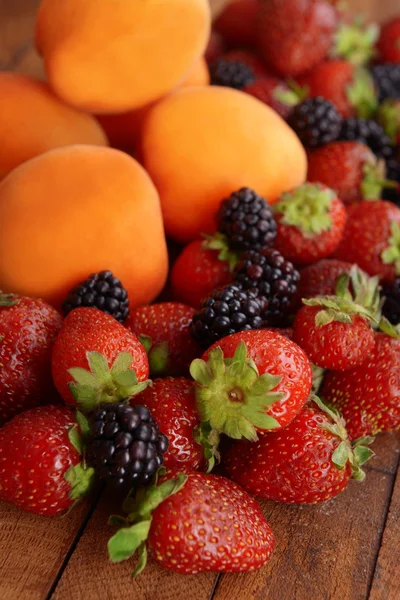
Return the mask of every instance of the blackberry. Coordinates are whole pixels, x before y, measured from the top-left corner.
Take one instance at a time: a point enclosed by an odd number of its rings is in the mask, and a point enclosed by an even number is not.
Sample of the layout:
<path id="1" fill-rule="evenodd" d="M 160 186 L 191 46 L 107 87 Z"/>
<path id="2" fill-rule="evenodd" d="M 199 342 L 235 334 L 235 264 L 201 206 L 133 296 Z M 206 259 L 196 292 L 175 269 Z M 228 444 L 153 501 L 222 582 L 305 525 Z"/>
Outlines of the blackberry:
<path id="1" fill-rule="evenodd" d="M 100 407 L 93 413 L 91 421 L 91 429 L 92 433 L 87 448 L 87 459 L 90 466 L 94 467 L 101 480 L 116 487 L 120 487 L 145 484 L 163 463 L 163 456 L 168 448 L 168 438 L 160 432 L 148 409 L 142 405 L 133 407 L 126 403 L 121 402 Z"/>
<path id="2" fill-rule="evenodd" d="M 266 302 L 264 312 L 264 317 L 269 324 L 280 324 L 291 310 L 293 297 L 297 290 L 297 284 L 300 279 L 300 275 L 291 262 L 287 261 L 279 251 L 274 249 L 266 249 L 261 252 L 249 251 L 243 255 L 241 262 L 236 267 L 234 273 L 234 279 L 246 290 L 256 291 L 259 297 L 264 298 Z"/>
<path id="3" fill-rule="evenodd" d="M 379 93 L 379 101 L 382 102 L 388 98 L 400 98 L 400 64 L 389 63 L 377 64 L 371 69 L 373 77 Z"/>
<path id="4" fill-rule="evenodd" d="M 277 233 L 277 226 L 271 210 L 266 200 L 249 188 L 241 188 L 239 191 L 232 193 L 230 197 L 222 201 L 221 206 L 216 216 L 218 231 L 226 235 L 231 249 L 238 250 L 260 249 L 264 247 L 272 246 L 275 240 Z"/>
<path id="5" fill-rule="evenodd" d="M 343 121 L 339 139 L 345 141 L 357 141 L 369 146 L 372 151 L 377 157 L 389 160 L 393 155 L 394 150 L 390 139 L 380 124 L 373 120 L 359 119 L 352 117 Z"/>
<path id="6" fill-rule="evenodd" d="M 382 293 L 385 299 L 382 309 L 382 314 L 394 325 L 400 324 L 400 277 L 398 277 L 389 284 L 383 286 Z"/>
<path id="7" fill-rule="evenodd" d="M 387 162 L 387 168 L 386 179 L 393 182 L 397 182 L 397 187 L 384 187 L 382 195 L 383 198 L 392 202 L 400 207 L 400 165 L 396 159 L 392 159 Z"/>
<path id="8" fill-rule="evenodd" d="M 330 101 L 326 100 L 322 97 L 314 97 L 304 101 L 294 107 L 289 116 L 288 123 L 296 133 L 305 146 L 314 148 L 335 141 L 340 134 L 342 119 L 335 107 Z"/>
<path id="9" fill-rule="evenodd" d="M 66 315 L 75 308 L 84 307 L 92 307 L 97 308 L 108 314 L 112 315 L 117 321 L 124 322 L 128 316 L 129 312 L 129 302 L 126 289 L 122 286 L 121 281 L 117 278 L 109 271 L 103 271 L 91 275 L 84 281 L 70 291 L 62 306 L 64 315 Z"/>
<path id="10" fill-rule="evenodd" d="M 192 337 L 203 347 L 207 348 L 219 339 L 244 330 L 259 329 L 263 326 L 263 320 L 261 316 L 264 304 L 257 297 L 257 292 L 244 292 L 239 285 L 231 284 L 213 292 L 201 303 L 200 310 L 193 317 L 191 328 Z"/>
<path id="11" fill-rule="evenodd" d="M 210 65 L 210 74 L 211 84 L 214 85 L 229 87 L 240 90 L 255 81 L 255 75 L 252 69 L 248 65 L 243 62 L 224 59 L 225 58 L 220 58 Z"/>

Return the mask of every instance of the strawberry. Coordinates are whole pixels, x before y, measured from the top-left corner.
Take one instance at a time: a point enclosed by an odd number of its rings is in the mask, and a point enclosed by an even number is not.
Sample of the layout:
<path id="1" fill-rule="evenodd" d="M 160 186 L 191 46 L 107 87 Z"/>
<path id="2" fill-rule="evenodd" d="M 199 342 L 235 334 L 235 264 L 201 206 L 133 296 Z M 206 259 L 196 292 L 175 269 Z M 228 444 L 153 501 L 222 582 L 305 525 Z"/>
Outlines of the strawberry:
<path id="1" fill-rule="evenodd" d="M 112 562 L 120 562 L 129 558 L 138 550 L 138 563 L 133 576 L 140 573 L 146 565 L 146 540 L 151 553 L 159 564 L 165 568 L 182 574 L 195 574 L 208 571 L 231 572 L 251 571 L 259 568 L 267 562 L 273 552 L 274 536 L 261 511 L 259 504 L 236 484 L 221 476 L 192 473 L 187 475 L 179 474 L 176 479 L 171 479 L 147 489 L 144 493 L 139 492 L 136 499 L 129 498 L 125 505 L 126 511 L 130 513 L 127 518 L 113 517 L 110 523 L 123 526 L 109 541 L 108 548 Z"/>
<path id="2" fill-rule="evenodd" d="M 13 504 L 22 509 L 39 515 L 52 516 L 61 514 L 70 508 L 75 501 L 88 493 L 95 472 L 81 463 L 81 449 L 77 425 L 72 410 L 65 406 L 41 406 L 26 411 L 16 416 L 0 429 L 0 499 Z"/>
<path id="3" fill-rule="evenodd" d="M 212 30 L 210 36 L 206 50 L 204 56 L 207 62 L 208 63 L 212 63 L 221 57 L 224 52 L 225 48 L 224 41 L 222 37 L 216 32 Z"/>
<path id="4" fill-rule="evenodd" d="M 271 107 L 281 116 L 285 119 L 289 117 L 292 107 L 305 98 L 305 94 L 302 88 L 296 87 L 293 83 L 289 86 L 286 82 L 271 75 L 259 76 L 253 83 L 246 86 L 243 90 Z"/>
<path id="5" fill-rule="evenodd" d="M 205 352 L 202 360 L 196 359 L 191 366 L 191 374 L 196 382 L 196 394 L 197 406 L 201 421 L 208 424 L 212 431 L 225 434 L 235 439 L 245 438 L 253 441 L 257 439 L 257 431 L 285 427 L 294 419 L 308 398 L 312 383 L 312 373 L 310 363 L 302 350 L 293 342 L 272 330 L 252 330 L 234 334 L 218 341 Z"/>
<path id="6" fill-rule="evenodd" d="M 68 314 L 53 347 L 52 360 L 52 370 L 54 382 L 59 392 L 67 404 L 78 405 L 84 410 L 89 410 L 102 403 L 113 402 L 130 397 L 141 391 L 148 385 L 149 365 L 145 349 L 135 335 L 112 317 L 95 308 L 78 308 Z"/>
<path id="7" fill-rule="evenodd" d="M 335 258 L 357 264 L 370 275 L 378 275 L 384 281 L 390 281 L 400 273 L 400 209 L 390 202 L 377 200 L 378 201 L 363 201 L 348 208 L 348 217 L 342 240 L 334 254 Z"/>
<path id="8" fill-rule="evenodd" d="M 232 276 L 231 269 L 234 263 L 224 259 L 224 255 L 220 249 L 208 249 L 208 242 L 203 240 L 195 240 L 187 245 L 177 259 L 171 271 L 172 294 L 174 299 L 189 305 L 195 308 L 199 307 L 202 300 L 208 296 L 213 290 L 224 286 L 232 281 Z"/>
<path id="9" fill-rule="evenodd" d="M 316 396 L 288 427 L 278 432 L 265 434 L 256 443 L 242 442 L 235 442 L 226 456 L 225 465 L 229 476 L 251 494 L 266 500 L 297 504 L 314 504 L 329 500 L 344 490 L 352 477 L 358 480 L 363 480 L 365 476 L 360 467 L 374 454 L 366 446 L 372 439 L 360 440 L 352 446 L 347 434 L 344 420 L 335 412 L 327 408 Z"/>
<path id="10" fill-rule="evenodd" d="M 331 254 L 337 247 L 342 237 L 346 220 L 346 209 L 335 193 L 330 189 L 319 184 L 311 184 L 307 183 L 292 191 L 284 193 L 274 207 L 274 215 L 278 226 L 275 246 L 285 257 L 296 264 L 305 264 L 314 262 Z"/>
<path id="11" fill-rule="evenodd" d="M 378 103 L 372 77 L 365 69 L 357 68 L 348 61 L 339 59 L 325 60 L 310 71 L 297 79 L 298 83 L 303 87 L 307 87 L 310 95 L 314 97 L 321 96 L 333 103 L 341 115 L 345 118 L 356 116 L 363 118 L 369 118 L 375 113 Z"/>
<path id="12" fill-rule="evenodd" d="M 400 16 L 389 21 L 382 26 L 380 36 L 377 45 L 380 60 L 384 62 L 400 63 Z"/>
<path id="13" fill-rule="evenodd" d="M 302 298 L 306 299 L 321 296 L 334 295 L 336 288 L 338 279 L 341 274 L 350 272 L 352 265 L 350 263 L 333 259 L 323 259 L 302 269 L 300 273 L 301 277 L 298 286 L 297 296 L 300 302 Z"/>
<path id="14" fill-rule="evenodd" d="M 234 2 L 230 2 L 218 17 L 213 25 L 215 29 L 231 46 L 239 46 L 254 45 L 256 33 L 256 20 L 260 3 L 259 0 L 235 0 Z"/>
<path id="15" fill-rule="evenodd" d="M 16 296 L 0 294 L 0 364 L 1 368 L 0 387 L 0 425 L 20 412 L 39 405 L 55 401 L 56 394 L 51 375 L 51 353 L 53 344 L 62 323 L 62 317 L 56 310 L 42 300 Z"/>
<path id="16" fill-rule="evenodd" d="M 234 49 L 236 50 L 231 50 L 223 54 L 222 58 L 229 61 L 245 63 L 243 64 L 247 65 L 252 70 L 256 78 L 263 77 L 268 77 L 270 74 L 266 66 L 261 60 L 253 51 L 246 49 Z"/>
<path id="17" fill-rule="evenodd" d="M 157 379 L 153 382 L 153 386 L 149 387 L 130 401 L 132 405 L 144 405 L 151 411 L 162 433 L 168 437 L 169 445 L 167 452 L 164 456 L 164 463 L 167 469 L 182 468 L 196 471 L 203 464 L 203 455 L 202 446 L 195 441 L 194 435 L 195 429 L 199 424 L 199 418 L 197 413 L 193 381 L 183 377 L 175 378 L 169 377 L 164 379 Z"/>
<path id="18" fill-rule="evenodd" d="M 328 372 L 324 379 L 321 394 L 325 401 L 340 410 L 346 420 L 348 432 L 351 439 L 356 439 L 362 436 L 374 435 L 379 432 L 396 430 L 400 428 L 400 331 L 390 327 L 387 322 L 385 329 L 388 333 L 375 332 L 375 345 L 362 365 L 345 372 Z"/>
<path id="19" fill-rule="evenodd" d="M 169 375 L 174 376 L 188 374 L 190 362 L 201 355 L 202 351 L 191 336 L 189 327 L 196 310 L 187 305 L 175 302 L 165 302 L 137 308 L 132 311 L 126 325 L 139 339 L 145 347 L 148 353 L 151 375 L 158 376 Z"/>
<path id="20" fill-rule="evenodd" d="M 337 10 L 328 2 L 324 0 L 270 0 L 266 2 L 262 2 L 258 19 L 258 45 L 261 56 L 274 70 L 285 76 L 295 76 L 311 69 L 323 60 L 331 47 L 338 20 Z"/>
<path id="21" fill-rule="evenodd" d="M 385 183 L 384 178 L 384 163 L 377 160 L 371 150 L 365 145 L 358 142 L 342 141 L 330 143 L 315 150 L 309 154 L 308 173 L 308 181 L 321 183 L 334 190 L 345 205 L 352 204 L 364 199 L 375 199 L 380 197 Z"/>

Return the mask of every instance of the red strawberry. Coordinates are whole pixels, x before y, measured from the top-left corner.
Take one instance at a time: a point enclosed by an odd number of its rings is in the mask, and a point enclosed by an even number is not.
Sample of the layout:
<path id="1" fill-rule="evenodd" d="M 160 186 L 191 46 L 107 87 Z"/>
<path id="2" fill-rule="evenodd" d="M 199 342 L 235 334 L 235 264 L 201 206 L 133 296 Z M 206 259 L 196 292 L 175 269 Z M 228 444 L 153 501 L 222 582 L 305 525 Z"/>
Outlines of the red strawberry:
<path id="1" fill-rule="evenodd" d="M 323 60 L 331 47 L 338 20 L 338 14 L 334 7 L 328 2 L 324 0 L 270 0 L 266 2 L 262 2 L 258 22 L 258 45 L 262 58 L 275 70 L 283 75 L 295 76 L 311 69 Z"/>
<path id="2" fill-rule="evenodd" d="M 376 158 L 368 147 L 358 142 L 343 141 L 330 143 L 315 150 L 309 154 L 308 173 L 308 181 L 321 183 L 336 191 L 340 199 L 346 204 L 352 204 L 363 199 L 375 199 L 381 196 L 383 185 L 384 175 L 382 171 L 383 163 L 378 163 Z"/>
<path id="3" fill-rule="evenodd" d="M 0 295 L 0 364 L 1 368 L 0 387 L 0 425 L 20 412 L 50 401 L 54 402 L 56 394 L 51 375 L 51 352 L 54 341 L 62 323 L 62 318 L 56 310 L 42 300 L 10 295 Z"/>
<path id="4" fill-rule="evenodd" d="M 250 50 L 242 49 L 237 49 L 235 50 L 231 50 L 223 55 L 222 58 L 229 61 L 240 62 L 246 64 L 253 72 L 256 77 L 266 77 L 270 75 L 265 65 L 255 53 Z"/>
<path id="5" fill-rule="evenodd" d="M 82 409 L 90 409 L 98 404 L 124 399 L 142 391 L 147 385 L 147 379 L 149 375 L 149 365 L 146 351 L 135 335 L 112 317 L 95 308 L 79 308 L 70 312 L 65 319 L 61 330 L 54 344 L 52 356 L 52 369 L 54 382 L 59 392 L 67 404 L 79 404 Z"/>
<path id="6" fill-rule="evenodd" d="M 400 429 L 400 340 L 397 332 L 393 337 L 384 333 L 375 333 L 375 345 L 362 365 L 351 370 L 343 372 L 329 372 L 325 376 L 321 393 L 325 401 L 339 409 L 342 413 L 347 423 L 348 432 L 351 439 L 356 439 L 362 436 L 373 435 L 382 431 L 391 431 Z"/>
<path id="7" fill-rule="evenodd" d="M 221 57 L 225 50 L 224 41 L 220 35 L 216 31 L 211 31 L 209 41 L 204 55 L 207 62 L 211 63 L 215 61 Z"/>
<path id="8" fill-rule="evenodd" d="M 16 416 L 0 429 L 0 499 L 13 504 L 22 509 L 37 514 L 48 516 L 58 515 L 69 509 L 76 500 L 88 492 L 94 473 L 93 469 L 87 469 L 80 463 L 81 457 L 75 445 L 78 439 L 77 426 L 72 410 L 64 406 L 45 406 L 28 410 Z M 68 437 L 74 430 L 74 436 Z"/>
<path id="9" fill-rule="evenodd" d="M 187 304 L 195 308 L 199 307 L 202 300 L 210 294 L 213 290 L 223 286 L 232 281 L 232 277 L 231 268 L 228 260 L 224 260 L 218 257 L 222 254 L 219 250 L 207 249 L 208 241 L 196 240 L 186 246 L 176 261 L 171 272 L 171 276 L 172 292 L 174 299 Z"/>
<path id="10" fill-rule="evenodd" d="M 256 20 L 259 7 L 259 0 L 236 0 L 229 3 L 213 24 L 215 29 L 229 43 L 234 46 L 249 45 L 254 45 L 256 33 Z"/>
<path id="11" fill-rule="evenodd" d="M 297 296 L 301 302 L 302 298 L 308 299 L 318 296 L 334 295 L 336 289 L 338 277 L 344 273 L 348 274 L 352 268 L 352 264 L 347 262 L 331 259 L 324 259 L 302 269 L 300 272 L 301 277 L 298 286 Z"/>
<path id="12" fill-rule="evenodd" d="M 233 482 L 221 476 L 193 473 L 186 476 L 180 474 L 176 479 L 164 481 L 160 486 L 147 489 L 145 498 L 130 499 L 129 508 L 131 514 L 124 520 L 119 517 L 112 519 L 112 523 L 124 525 L 110 540 L 108 547 L 112 562 L 119 562 L 130 557 L 138 550 L 140 560 L 133 575 L 139 574 L 146 564 L 145 540 L 156 561 L 166 568 L 179 573 L 192 574 L 209 571 L 230 572 L 252 571 L 261 567 L 270 558 L 274 545 L 274 536 L 256 501 Z M 140 501 L 141 512 L 134 511 Z"/>
<path id="13" fill-rule="evenodd" d="M 196 390 L 197 406 L 201 421 L 209 424 L 212 430 L 236 439 L 245 438 L 253 441 L 257 439 L 257 431 L 284 427 L 292 421 L 302 408 L 310 393 L 312 382 L 312 373 L 310 363 L 302 350 L 294 343 L 285 337 L 271 330 L 253 330 L 238 333 L 221 339 L 208 349 L 201 360 L 195 360 L 191 366 L 191 374 L 197 383 Z"/>
<path id="14" fill-rule="evenodd" d="M 377 46 L 379 53 L 379 57 L 383 62 L 400 63 L 400 16 L 387 22 L 381 29 L 380 37 Z"/>
<path id="15" fill-rule="evenodd" d="M 358 69 L 348 61 L 338 59 L 325 61 L 319 64 L 310 72 L 298 78 L 298 83 L 302 86 L 308 88 L 310 96 L 314 97 L 321 96 L 333 103 L 344 118 L 357 115 L 358 117 L 369 118 L 375 111 L 377 107 L 377 102 L 375 90 L 372 78 L 366 70 Z"/>
<path id="16" fill-rule="evenodd" d="M 175 378 L 170 377 L 163 379 L 156 379 L 152 386 L 131 400 L 131 405 L 144 405 L 151 411 L 160 429 L 168 438 L 169 446 L 164 458 L 164 464 L 169 469 L 198 470 L 203 462 L 203 453 L 202 446 L 194 440 L 194 430 L 199 424 L 199 418 L 197 413 L 193 381 L 183 377 Z"/>
<path id="17" fill-rule="evenodd" d="M 344 490 L 352 477 L 362 480 L 365 476 L 360 467 L 372 456 L 373 452 L 360 442 L 352 448 L 347 435 L 344 421 L 336 414 L 323 405 L 319 399 L 314 397 L 316 402 L 310 402 L 287 428 L 277 432 L 265 434 L 256 443 L 236 442 L 228 453 L 225 463 L 228 474 L 235 481 L 240 484 L 251 494 L 267 500 L 298 504 L 314 504 L 329 500 Z M 367 438 L 364 443 L 373 441 Z"/>
<path id="18" fill-rule="evenodd" d="M 277 236 L 274 247 L 281 252 L 288 260 L 298 264 L 305 264 L 314 262 L 331 254 L 337 247 L 342 237 L 346 220 L 346 212 L 345 207 L 333 191 L 319 184 L 312 184 L 306 183 L 293 191 L 284 193 L 274 207 L 274 214 L 277 224 Z"/>
<path id="19" fill-rule="evenodd" d="M 147 349 L 151 373 L 156 376 L 169 375 L 175 376 L 188 374 L 190 363 L 203 352 L 191 336 L 189 327 L 196 310 L 187 305 L 175 302 L 165 302 L 138 308 L 132 311 L 126 325 L 139 339 Z"/>
<path id="20" fill-rule="evenodd" d="M 377 201 L 364 201 L 348 207 L 348 218 L 342 240 L 334 254 L 335 258 L 355 263 L 370 275 L 379 275 L 383 281 L 390 281 L 400 273 L 400 209 L 391 202 L 377 200 Z"/>
<path id="21" fill-rule="evenodd" d="M 285 119 L 287 119 L 294 105 L 304 98 L 301 88 L 297 90 L 290 87 L 287 83 L 271 75 L 258 77 L 255 82 L 246 86 L 243 91 L 255 97 L 272 108 L 281 116 Z"/>

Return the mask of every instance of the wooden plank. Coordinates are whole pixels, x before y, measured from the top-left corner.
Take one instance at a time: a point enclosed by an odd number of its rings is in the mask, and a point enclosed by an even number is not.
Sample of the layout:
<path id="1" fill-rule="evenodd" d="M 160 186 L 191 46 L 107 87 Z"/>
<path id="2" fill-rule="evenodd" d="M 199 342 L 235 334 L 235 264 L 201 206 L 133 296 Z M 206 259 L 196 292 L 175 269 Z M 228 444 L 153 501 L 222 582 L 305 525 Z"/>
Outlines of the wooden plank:
<path id="1" fill-rule="evenodd" d="M 50 518 L 33 516 L 5 503 L 0 502 L 0 600 L 43 600 L 50 591 L 59 572 L 62 568 L 66 557 L 86 520 L 90 511 L 90 501 L 80 503 L 64 516 Z"/>
<path id="2" fill-rule="evenodd" d="M 397 470 L 400 456 L 400 431 L 396 432 L 379 434 L 376 439 L 373 445 L 371 446 L 375 453 L 376 454 L 367 465 L 367 470 L 371 469 L 393 474 L 395 474 Z"/>
<path id="3" fill-rule="evenodd" d="M 265 503 L 262 508 L 276 535 L 276 549 L 270 562 L 258 572 L 238 576 L 228 575 L 221 576 L 212 600 L 228 600 L 244 597 L 248 600 L 281 600 L 285 599 L 296 600 L 316 599 L 321 600 L 365 600 L 373 574 L 376 557 L 378 552 L 386 515 L 386 506 L 390 498 L 393 476 L 370 469 L 364 485 L 352 481 L 348 489 L 331 502 L 321 505 L 299 507 Z"/>
<path id="4" fill-rule="evenodd" d="M 214 586 L 216 574 L 208 574 L 189 576 L 178 575 L 163 569 L 150 559 L 146 569 L 136 580 L 132 580 L 131 573 L 134 567 L 134 560 L 115 565 L 110 563 L 107 556 L 107 542 L 113 531 L 107 524 L 108 517 L 115 511 L 115 499 L 110 491 L 102 500 L 91 518 L 50 600 L 71 600 L 69 599 L 102 600 L 152 600 L 209 600 Z"/>
<path id="5" fill-rule="evenodd" d="M 398 473 L 387 519 L 381 547 L 377 562 L 371 592 L 368 600 L 399 600 L 400 596 L 400 580 L 399 576 L 400 562 L 399 554 L 400 532 L 400 471 Z"/>

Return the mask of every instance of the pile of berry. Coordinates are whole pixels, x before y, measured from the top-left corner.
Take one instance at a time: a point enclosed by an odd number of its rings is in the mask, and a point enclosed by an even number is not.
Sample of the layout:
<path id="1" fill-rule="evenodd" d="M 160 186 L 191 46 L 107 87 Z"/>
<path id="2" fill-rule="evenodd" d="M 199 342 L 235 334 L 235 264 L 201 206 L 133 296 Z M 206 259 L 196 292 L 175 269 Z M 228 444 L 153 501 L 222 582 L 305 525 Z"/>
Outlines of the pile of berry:
<path id="1" fill-rule="evenodd" d="M 354 25 L 327 0 L 259 3 L 237 0 L 218 18 L 208 50 L 212 83 L 241 89 L 265 102 L 287 119 L 309 152 L 308 181 L 271 199 L 246 186 L 221 199 L 213 229 L 182 247 L 173 264 L 164 302 L 141 306 L 130 302 L 124 284 L 110 270 L 84 274 L 83 281 L 68 292 L 62 304 L 63 316 L 46 301 L 11 293 L 0 296 L 0 499 L 38 515 L 61 515 L 99 481 L 127 494 L 126 514 L 111 521 L 121 526 L 109 542 L 110 559 L 117 562 L 138 554 L 137 575 L 145 566 L 147 546 L 161 566 L 182 573 L 209 571 L 251 571 L 264 565 L 273 551 L 274 535 L 255 498 L 285 503 L 312 504 L 327 501 L 343 491 L 352 479 L 364 480 L 363 464 L 374 455 L 369 447 L 379 432 L 400 430 L 400 210 L 399 206 L 400 80 L 399 20 L 386 24 L 378 40 L 369 26 Z"/>

